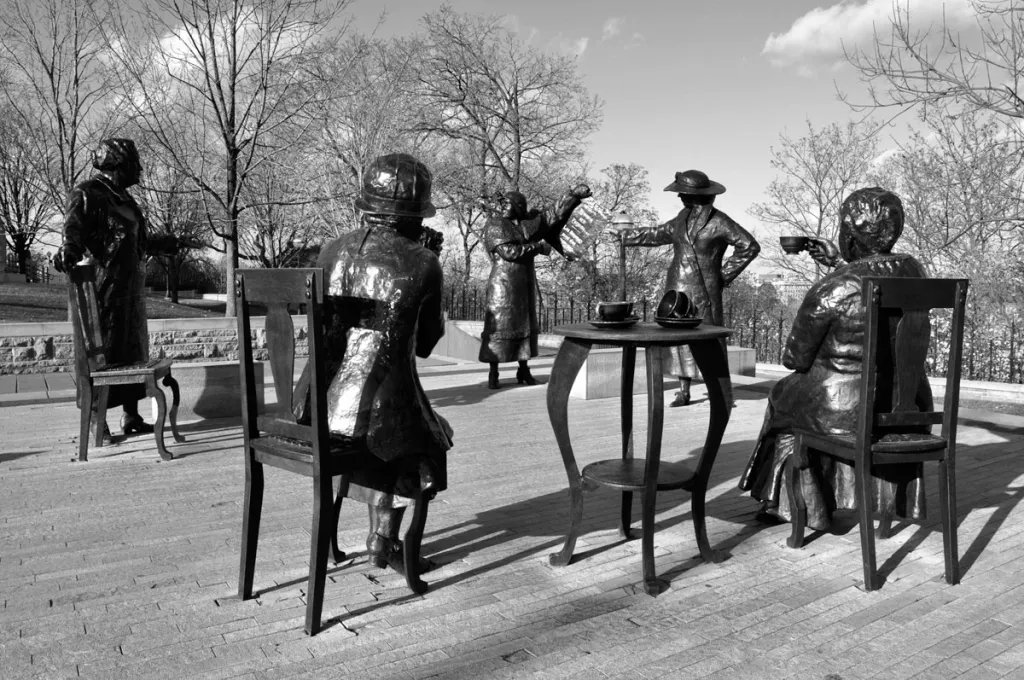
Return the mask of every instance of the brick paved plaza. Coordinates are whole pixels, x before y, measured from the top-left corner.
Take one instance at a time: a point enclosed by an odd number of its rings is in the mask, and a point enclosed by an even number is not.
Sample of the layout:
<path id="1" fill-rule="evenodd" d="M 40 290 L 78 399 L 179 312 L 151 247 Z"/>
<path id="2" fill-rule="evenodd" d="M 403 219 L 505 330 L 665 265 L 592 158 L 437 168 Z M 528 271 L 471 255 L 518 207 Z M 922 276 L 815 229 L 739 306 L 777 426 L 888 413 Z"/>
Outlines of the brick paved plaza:
<path id="1" fill-rule="evenodd" d="M 423 549 L 443 565 L 426 576 L 431 588 L 423 597 L 411 596 L 398 575 L 368 567 L 362 555 L 367 511 L 351 504 L 342 509 L 341 543 L 353 557 L 329 572 L 325 604 L 326 630 L 312 639 L 302 633 L 312 497 L 308 480 L 270 468 L 256 577 L 257 600 L 236 599 L 243 468 L 237 421 L 193 422 L 182 427 L 189 441 L 172 449 L 181 459 L 161 463 L 150 436 L 91 451 L 89 463 L 75 463 L 77 423 L 75 404 L 67 400 L 7 401 L 0 413 L 0 678 L 604 678 L 1024 678 L 1024 671 L 1024 422 L 1024 418 L 965 410 L 960 424 L 958 472 L 962 585 L 945 585 L 937 516 L 922 525 L 897 524 L 894 538 L 878 541 L 879 563 L 888 580 L 879 592 L 862 592 L 859 535 L 848 517 L 833 534 L 816 535 L 798 552 L 784 546 L 789 527 L 755 524 L 756 504 L 735 486 L 760 424 L 767 386 L 749 378 L 737 387 L 737 404 L 708 490 L 711 543 L 728 557 L 717 565 L 698 560 L 686 494 L 661 494 L 656 544 L 659 573 L 671 587 L 655 599 L 642 593 L 638 540 L 620 542 L 614 527 L 618 501 L 609 490 L 587 494 L 578 559 L 567 568 L 550 567 L 546 555 L 560 546 L 568 515 L 565 475 L 546 416 L 544 385 L 486 390 L 483 365 L 451 363 L 423 369 L 427 394 L 455 429 L 456 447 L 450 455 L 450 489 L 432 504 Z M 602 399 L 570 403 L 570 423 L 580 464 L 616 454 L 617 400 Z M 702 440 L 708 404 L 666 413 L 665 458 L 687 457 Z M 637 397 L 638 442 L 643 442 L 643 397 Z M 937 508 L 933 470 L 929 470 L 929 505 Z M 546 381 L 549 359 L 537 362 L 535 373 Z"/>

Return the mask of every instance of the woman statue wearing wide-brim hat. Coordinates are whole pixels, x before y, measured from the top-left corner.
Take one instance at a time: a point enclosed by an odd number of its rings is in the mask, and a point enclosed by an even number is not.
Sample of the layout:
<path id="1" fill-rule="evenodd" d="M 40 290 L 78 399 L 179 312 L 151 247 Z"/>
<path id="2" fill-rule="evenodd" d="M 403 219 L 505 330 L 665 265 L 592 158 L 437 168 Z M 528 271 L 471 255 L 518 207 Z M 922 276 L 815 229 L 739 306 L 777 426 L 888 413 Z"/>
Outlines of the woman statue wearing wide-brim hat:
<path id="1" fill-rule="evenodd" d="M 724 326 L 722 292 L 758 254 L 761 248 L 753 236 L 723 212 L 713 207 L 714 197 L 725 192 L 725 187 L 697 169 L 675 173 L 675 180 L 664 189 L 678 194 L 684 206 L 676 217 L 661 225 L 627 230 L 622 233 L 623 243 L 628 246 L 673 246 L 673 258 L 667 271 L 665 290 L 683 291 L 694 304 L 705 322 Z M 670 368 L 680 381 L 680 391 L 671 406 L 687 405 L 690 400 L 690 385 L 698 370 L 687 348 L 681 346 L 671 353 Z M 733 252 L 724 257 L 730 247 Z"/>

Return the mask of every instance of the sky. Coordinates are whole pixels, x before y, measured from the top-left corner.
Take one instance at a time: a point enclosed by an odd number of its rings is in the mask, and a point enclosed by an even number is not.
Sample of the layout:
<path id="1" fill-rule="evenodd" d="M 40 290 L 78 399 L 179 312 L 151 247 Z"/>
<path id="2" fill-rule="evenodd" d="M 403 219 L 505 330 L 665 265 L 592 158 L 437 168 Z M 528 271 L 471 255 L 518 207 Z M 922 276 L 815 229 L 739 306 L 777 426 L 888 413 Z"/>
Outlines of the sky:
<path id="1" fill-rule="evenodd" d="M 455 11 L 502 16 L 537 48 L 576 55 L 580 74 L 590 91 L 605 100 L 603 127 L 591 137 L 589 154 L 596 172 L 612 163 L 638 163 L 649 171 L 652 204 L 661 222 L 674 216 L 681 206 L 676 195 L 662 191 L 679 171 L 698 168 L 728 188 L 715 204 L 757 235 L 763 230 L 747 212 L 753 203 L 765 200 L 764 192 L 775 175 L 770 165 L 771 146 L 778 145 L 781 132 L 797 139 L 805 134 L 807 120 L 817 128 L 863 117 L 837 98 L 837 87 L 864 102 L 866 91 L 843 58 L 843 49 L 872 44 L 874 26 L 886 30 L 893 0 L 632 0 L 593 0 L 584 3 L 565 0 L 447 0 Z M 387 12 L 379 30 L 382 36 L 409 34 L 417 28 L 420 16 L 441 6 L 434 0 L 356 0 L 353 8 L 359 29 L 371 30 L 383 8 Z M 909 3 L 917 21 L 937 21 L 943 14 L 953 23 L 970 21 L 969 0 L 900 0 Z"/>

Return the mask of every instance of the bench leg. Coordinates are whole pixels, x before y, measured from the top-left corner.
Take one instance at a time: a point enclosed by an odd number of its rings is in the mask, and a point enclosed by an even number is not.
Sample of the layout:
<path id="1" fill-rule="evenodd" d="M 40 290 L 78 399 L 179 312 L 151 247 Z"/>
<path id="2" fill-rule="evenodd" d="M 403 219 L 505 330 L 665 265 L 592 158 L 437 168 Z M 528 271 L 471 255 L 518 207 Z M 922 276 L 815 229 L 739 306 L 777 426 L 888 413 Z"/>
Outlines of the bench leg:
<path id="1" fill-rule="evenodd" d="M 155 399 L 157 404 L 157 415 L 154 425 L 154 431 L 157 448 L 161 459 L 169 461 L 174 458 L 167 450 L 164 443 L 164 425 L 167 413 L 167 409 L 166 398 L 163 392 L 156 384 L 155 376 L 151 376 L 147 379 L 146 386 L 147 395 Z"/>
<path id="2" fill-rule="evenodd" d="M 177 381 L 176 381 L 169 372 L 162 380 L 162 384 L 170 388 L 172 396 L 172 401 L 169 413 L 169 419 L 172 435 L 175 441 L 179 443 L 183 443 L 187 440 L 179 433 L 177 425 L 177 415 L 180 402 L 180 393 Z"/>
<path id="3" fill-rule="evenodd" d="M 251 599 L 253 592 L 254 572 L 258 543 L 264 488 L 263 464 L 251 460 L 252 452 L 247 450 L 246 478 L 243 505 L 242 540 L 240 555 L 239 578 L 239 596 L 242 600 Z"/>

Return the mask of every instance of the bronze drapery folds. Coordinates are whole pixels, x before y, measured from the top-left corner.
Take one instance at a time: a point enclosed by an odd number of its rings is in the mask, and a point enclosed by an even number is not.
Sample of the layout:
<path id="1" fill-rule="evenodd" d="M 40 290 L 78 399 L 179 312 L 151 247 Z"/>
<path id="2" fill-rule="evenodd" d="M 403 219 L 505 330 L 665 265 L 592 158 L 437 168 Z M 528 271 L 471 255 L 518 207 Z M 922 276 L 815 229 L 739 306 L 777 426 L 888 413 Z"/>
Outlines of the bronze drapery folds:
<path id="1" fill-rule="evenodd" d="M 821 279 L 805 294 L 787 341 L 782 363 L 795 372 L 779 381 L 770 393 L 763 426 L 738 486 L 763 503 L 759 516 L 763 521 L 791 520 L 787 497 L 781 487 L 783 466 L 793 451 L 793 427 L 831 434 L 852 434 L 859 392 L 865 314 L 860 299 L 863 276 L 925 277 L 924 268 L 913 256 L 890 252 L 902 232 L 904 216 L 901 201 L 894 193 L 875 187 L 855 191 L 843 202 L 840 215 L 839 251 L 847 262 Z M 815 456 L 810 469 L 801 471 L 800 483 L 807 506 L 809 527 L 827 530 L 833 510 L 855 508 L 853 467 L 827 456 Z M 876 477 L 875 510 L 905 517 L 922 516 L 924 499 L 920 464 L 883 466 L 885 478 Z M 924 378 L 918 390 L 920 406 L 931 406 L 931 391 Z"/>
<path id="2" fill-rule="evenodd" d="M 696 169 L 676 173 L 674 181 L 664 190 L 678 193 L 684 207 L 676 217 L 661 225 L 627 230 L 621 233 L 625 246 L 654 246 L 673 245 L 673 257 L 666 274 L 665 290 L 677 290 L 686 293 L 700 311 L 705 321 L 717 325 L 724 325 L 722 296 L 724 290 L 759 254 L 760 246 L 753 236 L 723 212 L 713 207 L 715 196 L 726 191 L 722 184 L 710 180 L 706 174 Z M 670 371 L 681 378 L 681 392 L 672 406 L 689 403 L 689 382 L 699 374 L 687 348 L 671 352 Z M 725 252 L 731 247 L 733 252 L 726 259 Z"/>
<path id="3" fill-rule="evenodd" d="M 526 198 L 520 192 L 509 192 L 499 198 L 496 213 L 486 224 L 484 241 L 487 254 L 492 263 L 486 290 L 486 310 L 478 360 L 490 364 L 489 387 L 498 388 L 497 363 L 519 361 L 517 380 L 521 383 L 534 384 L 526 362 L 538 354 L 537 340 L 539 332 L 537 313 L 535 258 L 539 255 L 548 255 L 552 249 L 563 252 L 560 235 L 575 208 L 592 193 L 587 185 L 580 185 L 565 194 L 553 205 L 542 211 L 528 210 Z"/>

